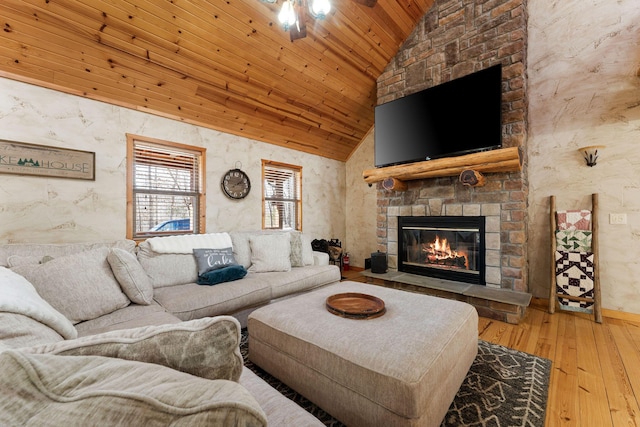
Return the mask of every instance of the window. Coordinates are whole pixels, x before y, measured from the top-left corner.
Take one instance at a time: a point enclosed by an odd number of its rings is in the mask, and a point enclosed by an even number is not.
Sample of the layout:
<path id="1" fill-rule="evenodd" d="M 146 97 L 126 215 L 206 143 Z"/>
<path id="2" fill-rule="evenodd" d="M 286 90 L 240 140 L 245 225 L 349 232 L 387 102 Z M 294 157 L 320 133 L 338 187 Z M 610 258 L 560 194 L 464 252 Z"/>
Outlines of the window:
<path id="1" fill-rule="evenodd" d="M 263 229 L 302 230 L 302 195 L 301 197 L 302 167 L 264 160 L 262 161 L 263 183 Z"/>
<path id="2" fill-rule="evenodd" d="M 205 199 L 204 184 L 206 148 L 192 146 L 127 134 L 127 237 L 131 239 L 143 239 L 148 237 L 181 234 L 196 234 L 205 232 Z"/>

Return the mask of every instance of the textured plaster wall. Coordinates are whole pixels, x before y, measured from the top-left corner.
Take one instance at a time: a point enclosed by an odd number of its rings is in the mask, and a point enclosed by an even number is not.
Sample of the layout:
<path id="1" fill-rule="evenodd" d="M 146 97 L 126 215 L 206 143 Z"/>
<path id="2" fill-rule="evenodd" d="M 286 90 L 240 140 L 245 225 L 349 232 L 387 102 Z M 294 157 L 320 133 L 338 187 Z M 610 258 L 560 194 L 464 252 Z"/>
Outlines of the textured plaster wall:
<path id="1" fill-rule="evenodd" d="M 261 158 L 303 166 L 303 231 L 313 238 L 345 237 L 345 164 L 340 162 L 172 120 L 6 79 L 0 78 L 0 139 L 92 151 L 96 152 L 96 180 L 92 181 L 0 174 L 0 244 L 12 242 L 68 242 L 117 239 L 126 237 L 126 133 L 140 135 L 207 148 L 206 178 L 207 198 L 207 232 L 261 229 Z M 251 178 L 252 190 L 247 198 L 238 202 L 227 199 L 220 190 L 220 180 L 225 171 L 236 167 L 238 161 Z"/>
<path id="2" fill-rule="evenodd" d="M 529 85 L 529 136 L 527 144 L 529 160 L 529 239 L 530 290 L 540 296 L 548 296 L 550 259 L 549 251 L 550 231 L 548 221 L 550 195 L 557 195 L 558 209 L 590 208 L 590 194 L 596 192 L 600 194 L 600 251 L 603 308 L 640 314 L 640 177 L 640 31 L 640 5 L 637 0 L 569 0 L 529 1 L 528 77 Z M 606 144 L 596 167 L 591 168 L 586 166 L 577 149 L 585 145 Z M 627 213 L 628 225 L 609 225 L 609 213 Z"/>
<path id="3" fill-rule="evenodd" d="M 363 179 L 362 172 L 366 169 L 370 169 L 374 163 L 374 132 L 370 131 L 365 137 L 357 149 L 352 154 L 346 163 L 346 170 L 347 196 L 345 204 L 346 212 L 346 239 L 343 245 L 350 256 L 350 264 L 356 267 L 364 268 L 364 260 L 369 257 L 377 248 L 376 225 L 377 218 L 376 201 L 376 185 L 370 187 Z"/>

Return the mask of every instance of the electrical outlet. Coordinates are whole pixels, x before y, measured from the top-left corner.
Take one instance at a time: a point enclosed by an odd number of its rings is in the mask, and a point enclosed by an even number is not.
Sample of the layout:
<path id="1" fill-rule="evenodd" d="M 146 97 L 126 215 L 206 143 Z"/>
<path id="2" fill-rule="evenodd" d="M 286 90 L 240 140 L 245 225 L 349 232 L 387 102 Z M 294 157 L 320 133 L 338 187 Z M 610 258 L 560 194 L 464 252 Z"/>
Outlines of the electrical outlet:
<path id="1" fill-rule="evenodd" d="M 627 217 L 626 213 L 610 213 L 610 224 L 621 225 L 627 224 Z"/>

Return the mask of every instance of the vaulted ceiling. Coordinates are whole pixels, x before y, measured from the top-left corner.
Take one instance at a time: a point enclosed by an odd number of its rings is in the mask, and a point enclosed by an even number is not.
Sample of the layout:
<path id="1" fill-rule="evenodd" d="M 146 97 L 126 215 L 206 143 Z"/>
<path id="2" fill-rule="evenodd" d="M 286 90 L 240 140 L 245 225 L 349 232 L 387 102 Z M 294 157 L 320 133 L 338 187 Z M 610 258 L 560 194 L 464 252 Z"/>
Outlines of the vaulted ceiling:
<path id="1" fill-rule="evenodd" d="M 293 42 L 278 24 L 277 16 L 282 0 L 275 4 L 252 0 L 1 0 L 0 5 L 0 76 L 11 78 L 91 98 L 342 161 L 346 160 L 373 125 L 377 78 L 435 0 L 380 0 L 371 8 L 354 0 L 333 0 L 333 9 L 324 21 L 307 18 L 307 37 Z"/>

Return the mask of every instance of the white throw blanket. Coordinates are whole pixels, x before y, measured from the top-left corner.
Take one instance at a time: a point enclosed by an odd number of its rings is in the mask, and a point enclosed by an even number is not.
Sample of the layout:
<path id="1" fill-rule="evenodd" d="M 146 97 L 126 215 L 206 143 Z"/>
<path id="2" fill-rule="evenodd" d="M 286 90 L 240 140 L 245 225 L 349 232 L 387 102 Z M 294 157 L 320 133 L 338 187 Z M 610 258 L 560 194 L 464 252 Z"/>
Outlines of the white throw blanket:
<path id="1" fill-rule="evenodd" d="M 214 249 L 222 249 L 232 247 L 232 240 L 228 233 L 225 232 L 221 233 L 214 233 L 176 236 L 158 237 L 154 237 L 147 240 L 152 251 L 158 253 L 193 254 L 193 249 L 207 248 Z"/>
<path id="2" fill-rule="evenodd" d="M 0 267 L 0 312 L 6 312 L 24 315 L 48 326 L 53 329 L 66 339 L 73 339 L 77 338 L 77 331 L 71 322 L 54 308 L 39 295 L 33 285 L 26 279 L 22 276 L 4 267 Z"/>

